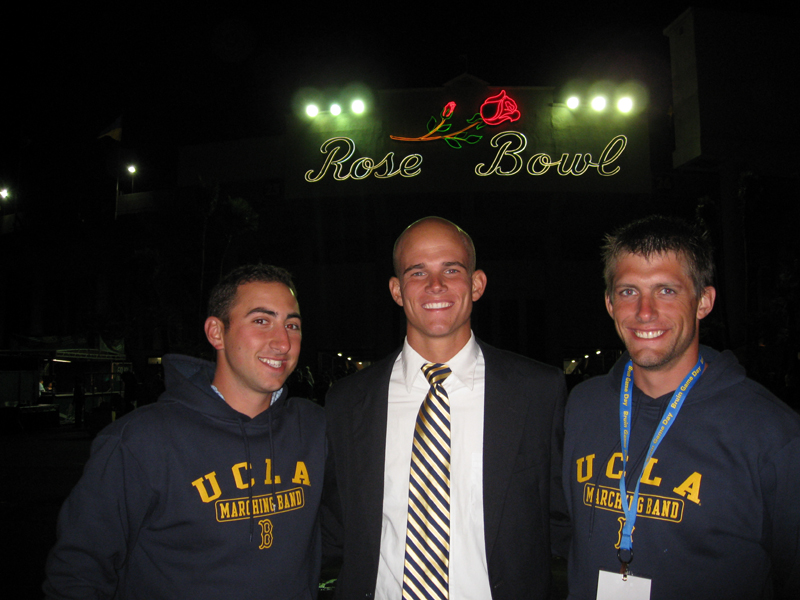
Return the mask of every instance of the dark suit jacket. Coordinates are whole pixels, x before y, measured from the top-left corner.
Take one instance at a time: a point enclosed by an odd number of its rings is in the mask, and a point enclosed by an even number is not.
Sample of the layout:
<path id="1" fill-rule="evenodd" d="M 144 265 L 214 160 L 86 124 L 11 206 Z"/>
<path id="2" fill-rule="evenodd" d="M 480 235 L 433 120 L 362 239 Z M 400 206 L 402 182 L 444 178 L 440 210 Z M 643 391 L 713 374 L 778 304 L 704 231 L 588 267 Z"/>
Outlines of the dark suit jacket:
<path id="1" fill-rule="evenodd" d="M 554 512 L 558 554 L 566 556 L 566 510 L 560 482 L 563 412 L 566 395 L 564 378 L 557 369 L 479 342 L 485 359 L 486 371 L 484 411 L 483 473 L 485 540 L 492 600 L 548 599 L 550 583 L 551 516 Z M 323 512 L 327 551 L 342 553 L 342 566 L 336 590 L 337 600 L 373 599 L 377 580 L 382 523 L 383 485 L 389 380 L 398 351 L 372 366 L 339 382 L 329 391 L 326 401 L 331 468 L 326 483 L 326 507 Z"/>

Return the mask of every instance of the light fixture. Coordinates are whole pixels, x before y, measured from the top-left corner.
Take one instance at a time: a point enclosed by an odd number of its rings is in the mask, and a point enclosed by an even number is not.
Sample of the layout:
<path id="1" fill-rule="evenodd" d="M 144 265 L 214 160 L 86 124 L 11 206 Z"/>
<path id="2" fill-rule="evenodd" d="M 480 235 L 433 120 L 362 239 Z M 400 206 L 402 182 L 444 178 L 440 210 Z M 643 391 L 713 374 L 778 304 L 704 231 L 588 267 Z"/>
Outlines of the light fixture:
<path id="1" fill-rule="evenodd" d="M 605 109 L 606 105 L 606 99 L 601 96 L 597 96 L 592 99 L 591 104 L 592 108 L 597 111 L 601 111 Z"/>

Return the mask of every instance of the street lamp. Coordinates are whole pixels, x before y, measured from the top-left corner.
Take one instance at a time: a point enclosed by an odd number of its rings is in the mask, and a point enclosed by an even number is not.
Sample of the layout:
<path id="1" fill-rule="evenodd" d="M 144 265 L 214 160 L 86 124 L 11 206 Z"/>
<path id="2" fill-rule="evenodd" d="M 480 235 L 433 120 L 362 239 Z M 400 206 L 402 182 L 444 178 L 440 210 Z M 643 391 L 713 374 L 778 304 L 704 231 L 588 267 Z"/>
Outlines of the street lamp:
<path id="1" fill-rule="evenodd" d="M 131 193 L 135 192 L 134 191 L 134 182 L 136 170 L 136 168 L 134 165 L 130 165 L 126 168 L 131 175 Z"/>

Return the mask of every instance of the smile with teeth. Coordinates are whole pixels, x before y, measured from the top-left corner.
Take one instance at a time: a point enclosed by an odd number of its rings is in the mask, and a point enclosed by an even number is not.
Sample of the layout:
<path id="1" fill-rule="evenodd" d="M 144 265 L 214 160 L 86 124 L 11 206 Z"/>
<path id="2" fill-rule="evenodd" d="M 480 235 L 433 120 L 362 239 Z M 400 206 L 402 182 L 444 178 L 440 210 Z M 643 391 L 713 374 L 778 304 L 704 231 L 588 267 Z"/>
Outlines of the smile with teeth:
<path id="1" fill-rule="evenodd" d="M 435 309 L 448 308 L 454 304 L 451 302 L 431 302 L 433 303 L 428 303 L 421 305 L 425 309 Z"/>
<path id="2" fill-rule="evenodd" d="M 664 332 L 664 330 L 656 330 L 648 331 L 634 330 L 633 332 L 636 337 L 646 339 L 652 339 L 661 336 Z"/>
<path id="3" fill-rule="evenodd" d="M 259 358 L 260 361 L 270 366 L 275 368 L 279 368 L 283 365 L 283 361 L 266 358 Z"/>

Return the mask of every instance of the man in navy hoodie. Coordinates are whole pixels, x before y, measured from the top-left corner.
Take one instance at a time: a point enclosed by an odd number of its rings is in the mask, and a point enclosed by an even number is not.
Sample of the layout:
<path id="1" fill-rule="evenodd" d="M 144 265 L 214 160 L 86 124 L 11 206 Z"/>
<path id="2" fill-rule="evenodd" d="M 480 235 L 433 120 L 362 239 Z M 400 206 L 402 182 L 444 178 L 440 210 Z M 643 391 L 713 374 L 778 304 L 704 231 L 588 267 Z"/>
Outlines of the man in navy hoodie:
<path id="1" fill-rule="evenodd" d="M 569 598 L 736 599 L 799 598 L 800 588 L 800 417 L 765 389 L 748 378 L 731 351 L 718 352 L 699 344 L 698 323 L 712 311 L 715 299 L 712 253 L 706 233 L 680 220 L 654 216 L 633 223 L 608 236 L 604 250 L 607 309 L 627 350 L 609 374 L 576 386 L 566 407 L 563 479 L 573 525 L 569 565 Z"/>
<path id="2" fill-rule="evenodd" d="M 63 506 L 59 518 L 57 543 L 48 557 L 44 590 L 47 598 L 204 599 L 234 598 L 316 599 L 322 544 L 317 517 L 325 462 L 325 425 L 322 410 L 309 401 L 289 397 L 285 382 L 297 365 L 301 339 L 301 319 L 294 286 L 286 270 L 266 265 L 249 265 L 233 271 L 212 291 L 204 333 L 216 352 L 216 364 L 172 354 L 164 357 L 166 391 L 156 403 L 138 409 L 104 429 L 95 440 L 83 476 Z"/>

